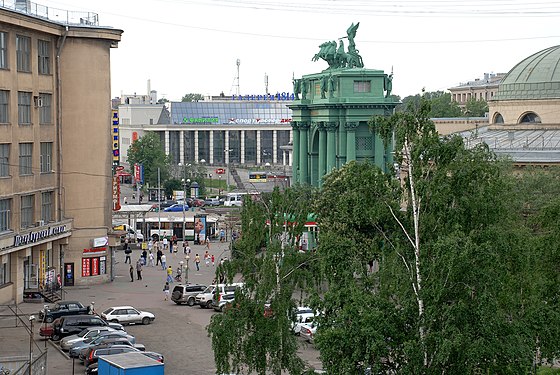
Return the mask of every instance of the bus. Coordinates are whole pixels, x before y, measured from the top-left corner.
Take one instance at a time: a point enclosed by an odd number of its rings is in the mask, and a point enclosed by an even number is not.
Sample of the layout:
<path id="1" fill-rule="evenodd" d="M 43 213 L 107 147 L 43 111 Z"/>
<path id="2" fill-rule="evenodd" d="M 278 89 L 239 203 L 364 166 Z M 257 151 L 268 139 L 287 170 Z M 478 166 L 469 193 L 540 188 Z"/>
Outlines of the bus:
<path id="1" fill-rule="evenodd" d="M 172 237 L 174 234 L 178 240 L 183 240 L 183 220 L 181 215 L 175 216 L 169 216 L 137 218 L 137 227 L 145 228 L 145 232 L 149 234 L 150 238 L 157 240 L 164 237 Z M 217 218 L 206 215 L 196 215 L 185 218 L 185 239 L 192 241 L 204 241 L 206 237 L 213 238 L 219 234 Z"/>

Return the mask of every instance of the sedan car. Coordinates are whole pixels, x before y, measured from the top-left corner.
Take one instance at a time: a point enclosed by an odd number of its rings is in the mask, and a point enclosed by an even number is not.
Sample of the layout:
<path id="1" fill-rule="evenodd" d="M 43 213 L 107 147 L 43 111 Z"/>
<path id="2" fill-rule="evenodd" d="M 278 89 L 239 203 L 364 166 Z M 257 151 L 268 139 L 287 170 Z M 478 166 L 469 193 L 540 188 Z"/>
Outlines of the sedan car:
<path id="1" fill-rule="evenodd" d="M 161 363 L 164 363 L 164 356 L 161 354 L 154 352 L 141 352 L 141 355 L 142 354 L 157 361 Z M 95 362 L 91 364 L 86 368 L 86 375 L 94 375 L 98 374 L 98 362 Z"/>
<path id="2" fill-rule="evenodd" d="M 58 301 L 54 306 L 46 307 L 40 310 L 39 315 L 39 321 L 49 323 L 62 316 L 70 315 L 85 314 L 89 314 L 89 307 L 84 306 L 81 302 L 77 301 Z"/>
<path id="3" fill-rule="evenodd" d="M 103 327 L 90 327 L 83 330 L 80 333 L 63 338 L 60 342 L 60 346 L 62 350 L 67 351 L 76 344 L 80 343 L 98 336 L 102 332 L 112 332 L 117 331 L 110 327 L 101 326 Z"/>
<path id="4" fill-rule="evenodd" d="M 149 312 L 141 311 L 131 306 L 119 306 L 115 307 L 112 307 L 106 310 L 101 313 L 101 317 L 110 322 L 125 324 L 137 323 L 141 323 L 145 325 L 149 324 L 155 320 L 155 315 Z"/>
<path id="5" fill-rule="evenodd" d="M 79 357 L 80 353 L 85 349 L 94 346 L 111 341 L 111 342 L 116 341 L 112 339 L 123 339 L 123 343 L 125 340 L 131 344 L 135 345 L 135 337 L 128 334 L 122 331 L 115 331 L 113 332 L 101 332 L 101 334 L 95 337 L 85 341 L 76 343 L 69 349 L 69 356 L 75 358 Z"/>
<path id="6" fill-rule="evenodd" d="M 314 336 L 316 332 L 317 328 L 317 326 L 315 322 L 310 322 L 312 323 L 307 323 L 301 324 L 300 332 L 300 336 L 310 343 L 314 343 Z"/>
<path id="7" fill-rule="evenodd" d="M 86 354 L 83 360 L 85 366 L 88 367 L 93 363 L 97 362 L 100 355 L 109 355 L 130 352 L 140 352 L 140 350 L 130 346 L 124 345 L 115 345 L 111 346 L 97 348 L 90 348 Z"/>
<path id="8" fill-rule="evenodd" d="M 299 335 L 300 335 L 301 331 L 303 325 L 313 323 L 313 322 L 315 318 L 315 314 L 311 312 L 312 313 L 307 313 L 297 314 L 296 316 L 296 320 L 293 324 L 293 330 L 294 334 Z"/>
<path id="9" fill-rule="evenodd" d="M 165 212 L 178 212 L 187 211 L 189 210 L 189 206 L 185 204 L 186 205 L 180 204 L 175 204 L 171 206 L 164 209 Z"/>

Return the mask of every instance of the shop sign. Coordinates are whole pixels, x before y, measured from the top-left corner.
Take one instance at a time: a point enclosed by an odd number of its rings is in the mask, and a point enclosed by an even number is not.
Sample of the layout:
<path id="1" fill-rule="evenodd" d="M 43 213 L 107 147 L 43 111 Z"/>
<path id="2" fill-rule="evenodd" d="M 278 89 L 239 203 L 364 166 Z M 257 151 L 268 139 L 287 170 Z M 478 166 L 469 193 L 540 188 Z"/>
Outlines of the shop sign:
<path id="1" fill-rule="evenodd" d="M 251 119 L 244 119 L 230 118 L 228 122 L 230 124 L 247 124 L 251 125 L 268 124 L 272 124 L 291 123 L 292 119 L 263 119 L 259 118 Z"/>
<path id="2" fill-rule="evenodd" d="M 108 250 L 107 249 L 106 247 L 99 247 L 95 248 L 83 249 L 83 254 L 95 254 L 104 253 Z"/>
<path id="3" fill-rule="evenodd" d="M 92 247 L 96 248 L 99 247 L 107 246 L 108 244 L 108 237 L 100 237 L 98 238 L 94 238 L 93 241 Z"/>
<path id="4" fill-rule="evenodd" d="M 112 179 L 112 195 L 113 211 L 118 211 L 121 209 L 120 200 L 120 182 L 119 178 L 116 174 Z"/>
<path id="5" fill-rule="evenodd" d="M 61 226 L 50 227 L 43 230 L 38 231 L 34 231 L 23 235 L 18 235 L 14 236 L 14 246 L 18 246 L 36 242 L 43 239 L 63 233 L 66 231 L 66 225 L 59 225 Z"/>
<path id="6" fill-rule="evenodd" d="M 232 100 L 253 100 L 251 101 L 257 100 L 259 101 L 264 100 L 275 101 L 273 100 L 282 101 L 294 101 L 295 97 L 294 93 L 289 93 L 283 92 L 270 95 L 272 94 L 242 95 L 232 95 Z"/>
<path id="7" fill-rule="evenodd" d="M 217 117 L 202 117 L 198 118 L 192 117 L 183 117 L 182 123 L 185 124 L 202 124 L 215 123 L 215 124 L 219 123 L 219 118 Z"/>

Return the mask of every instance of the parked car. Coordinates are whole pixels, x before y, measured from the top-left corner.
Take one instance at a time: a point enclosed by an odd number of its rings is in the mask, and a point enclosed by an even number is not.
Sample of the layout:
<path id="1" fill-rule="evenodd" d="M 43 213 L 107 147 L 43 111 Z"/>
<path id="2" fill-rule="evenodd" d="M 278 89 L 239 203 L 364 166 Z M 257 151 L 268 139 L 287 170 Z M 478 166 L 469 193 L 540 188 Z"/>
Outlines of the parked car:
<path id="1" fill-rule="evenodd" d="M 178 285 L 173 288 L 173 291 L 171 296 L 171 300 L 177 304 L 181 304 L 185 303 L 190 306 L 193 306 L 195 303 L 195 299 L 196 295 L 204 291 L 207 287 L 206 285 L 194 284 L 181 284 L 183 285 Z"/>
<path id="2" fill-rule="evenodd" d="M 51 323 L 56 319 L 62 316 L 72 315 L 87 314 L 89 313 L 89 307 L 84 306 L 81 302 L 77 301 L 59 301 L 51 307 L 44 308 L 40 310 L 39 315 L 39 321 L 43 322 Z"/>
<path id="3" fill-rule="evenodd" d="M 233 293 L 223 294 L 215 293 L 214 299 L 212 301 L 212 306 L 215 311 L 222 312 L 230 306 L 234 302 L 235 294 Z"/>
<path id="4" fill-rule="evenodd" d="M 109 323 L 100 317 L 95 315 L 71 315 L 69 316 L 64 316 L 55 320 L 51 325 L 42 325 L 39 331 L 41 336 L 46 337 L 50 337 L 54 340 L 57 341 L 65 337 L 79 333 L 86 328 L 97 326 L 106 326 L 120 330 L 124 330 L 121 324 L 113 322 Z"/>
<path id="5" fill-rule="evenodd" d="M 223 294 L 229 294 L 235 292 L 235 288 L 236 289 L 243 286 L 243 283 L 235 283 L 231 284 L 225 284 L 211 285 L 207 287 L 204 291 L 196 295 L 195 299 L 195 303 L 202 308 L 208 308 L 212 307 L 212 301 L 214 297 L 214 293 L 217 292 Z"/>
<path id="6" fill-rule="evenodd" d="M 317 325 L 315 321 L 314 321 L 310 323 L 305 323 L 301 324 L 300 331 L 300 336 L 310 343 L 314 343 L 314 336 L 316 332 L 317 328 Z"/>
<path id="7" fill-rule="evenodd" d="M 115 345 L 111 346 L 107 346 L 94 348 L 90 348 L 84 357 L 83 362 L 85 367 L 89 367 L 92 363 L 96 363 L 100 355 L 109 355 L 122 353 L 129 352 L 141 352 L 140 350 L 131 346 L 127 345 Z"/>
<path id="8" fill-rule="evenodd" d="M 189 210 L 189 206 L 185 204 L 186 205 L 180 204 L 175 204 L 171 206 L 164 209 L 165 212 L 178 212 L 187 211 Z"/>
<path id="9" fill-rule="evenodd" d="M 312 324 L 315 318 L 315 315 L 312 311 L 311 313 L 307 313 L 297 314 L 296 317 L 296 321 L 294 322 L 292 327 L 294 334 L 299 335 L 300 335 L 301 329 L 304 324 Z"/>
<path id="10" fill-rule="evenodd" d="M 110 341 L 113 342 L 113 339 L 121 339 L 132 344 L 136 343 L 135 337 L 126 333 L 122 331 L 115 331 L 111 332 L 101 332 L 101 334 L 95 337 L 82 342 L 75 343 L 69 350 L 69 356 L 74 358 L 79 357 L 80 353 L 85 349 L 94 346 Z"/>
<path id="11" fill-rule="evenodd" d="M 109 308 L 101 313 L 101 317 L 111 322 L 126 324 L 137 323 L 141 323 L 145 325 L 149 324 L 155 320 L 155 315 L 149 312 L 142 311 L 138 310 L 131 306 L 118 306 Z"/>
<path id="12" fill-rule="evenodd" d="M 194 207 L 204 207 L 205 205 L 205 201 L 201 199 L 196 198 L 192 200 L 191 206 Z"/>
<path id="13" fill-rule="evenodd" d="M 216 197 L 214 198 L 206 198 L 205 201 L 204 200 L 206 206 L 219 206 L 220 204 L 220 199 Z"/>
<path id="14" fill-rule="evenodd" d="M 100 327 L 89 327 L 83 330 L 77 334 L 68 336 L 64 338 L 60 341 L 60 346 L 62 350 L 67 351 L 73 346 L 78 343 L 91 339 L 98 336 L 102 332 L 117 332 L 116 330 L 107 326 Z M 119 332 L 125 332 L 123 331 L 118 331 Z"/>
<path id="15" fill-rule="evenodd" d="M 178 200 L 168 200 L 166 201 L 160 202 L 159 207 L 161 207 L 161 209 L 164 209 L 172 206 L 181 202 L 177 201 Z M 154 203 L 154 208 L 157 208 L 158 206 L 157 202 L 155 205 Z"/>
<path id="16" fill-rule="evenodd" d="M 144 345 L 140 344 L 134 344 L 125 338 L 120 338 L 116 337 L 118 338 L 114 338 L 100 339 L 96 345 L 91 345 L 83 348 L 78 352 L 78 356 L 83 363 L 85 358 L 91 349 L 108 347 L 118 345 L 128 346 L 133 347 L 141 351 L 145 351 Z M 71 352 L 74 352 L 71 348 Z"/>

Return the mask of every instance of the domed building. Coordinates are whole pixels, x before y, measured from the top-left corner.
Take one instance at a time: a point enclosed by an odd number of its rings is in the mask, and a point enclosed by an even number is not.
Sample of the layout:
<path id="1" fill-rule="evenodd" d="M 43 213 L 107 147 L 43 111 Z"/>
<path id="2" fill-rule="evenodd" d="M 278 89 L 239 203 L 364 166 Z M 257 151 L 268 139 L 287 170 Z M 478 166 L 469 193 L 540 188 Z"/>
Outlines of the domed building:
<path id="1" fill-rule="evenodd" d="M 510 156 L 515 163 L 519 165 L 538 164 L 536 165 L 560 164 L 560 46 L 554 46 L 538 52 L 526 58 L 513 67 L 504 77 L 499 86 L 497 94 L 488 102 L 489 108 L 489 126 L 467 141 L 474 143 L 485 142 L 496 153 Z"/>

